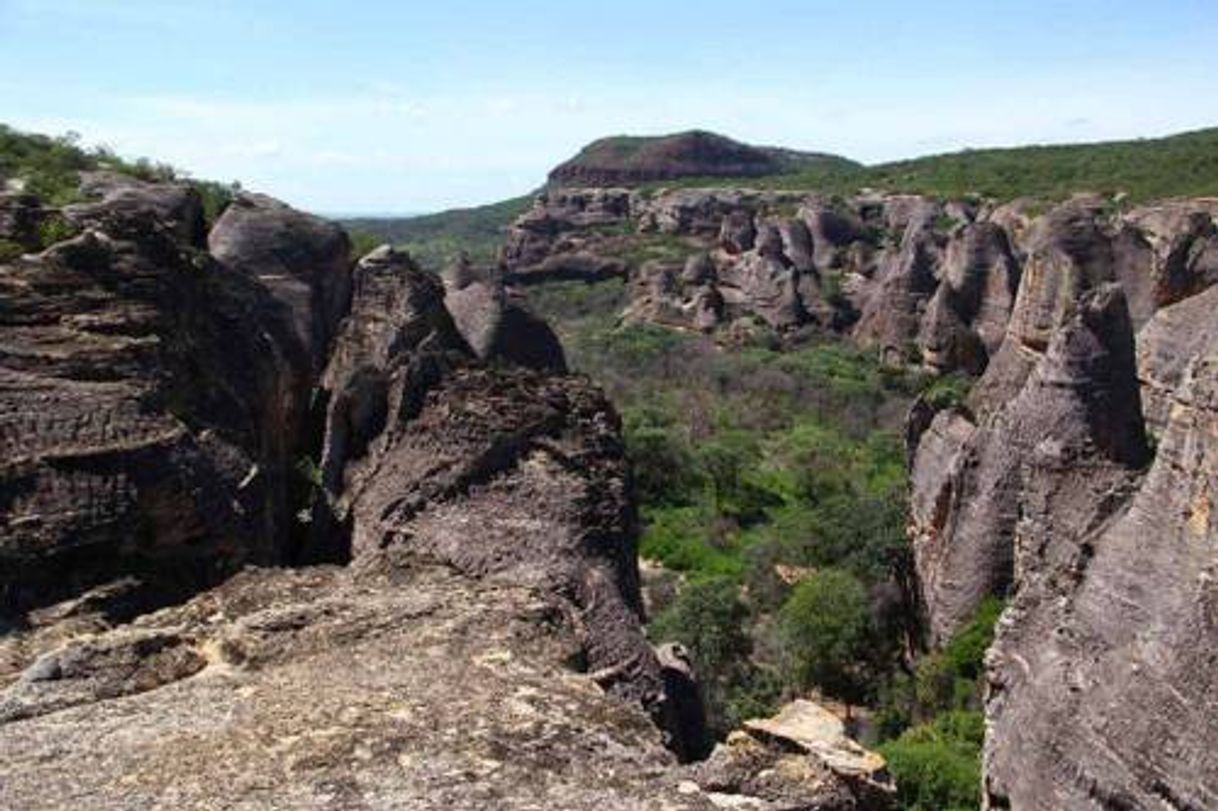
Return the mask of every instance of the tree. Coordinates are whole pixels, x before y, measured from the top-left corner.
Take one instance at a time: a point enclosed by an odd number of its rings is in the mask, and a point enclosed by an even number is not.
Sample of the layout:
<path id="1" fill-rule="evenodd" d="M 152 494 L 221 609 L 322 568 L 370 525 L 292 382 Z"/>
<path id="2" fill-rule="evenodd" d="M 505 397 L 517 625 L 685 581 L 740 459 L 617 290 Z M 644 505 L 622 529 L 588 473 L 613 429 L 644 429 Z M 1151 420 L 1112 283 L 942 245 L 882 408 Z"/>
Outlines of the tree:
<path id="1" fill-rule="evenodd" d="M 799 584 L 781 610 L 779 628 L 793 681 L 804 689 L 815 687 L 847 704 L 847 712 L 851 704 L 860 704 L 866 699 L 872 681 L 868 659 L 872 638 L 872 624 L 867 593 L 862 583 L 845 570 L 824 569 Z"/>
<path id="2" fill-rule="evenodd" d="M 677 641 L 689 650 L 705 698 L 709 728 L 723 735 L 743 720 L 742 716 L 764 715 L 777 696 L 778 688 L 751 664 L 752 642 L 747 630 L 748 610 L 739 597 L 739 585 L 733 578 L 716 576 L 693 580 L 684 586 L 672 604 L 656 618 L 651 627 L 651 632 L 656 641 Z"/>

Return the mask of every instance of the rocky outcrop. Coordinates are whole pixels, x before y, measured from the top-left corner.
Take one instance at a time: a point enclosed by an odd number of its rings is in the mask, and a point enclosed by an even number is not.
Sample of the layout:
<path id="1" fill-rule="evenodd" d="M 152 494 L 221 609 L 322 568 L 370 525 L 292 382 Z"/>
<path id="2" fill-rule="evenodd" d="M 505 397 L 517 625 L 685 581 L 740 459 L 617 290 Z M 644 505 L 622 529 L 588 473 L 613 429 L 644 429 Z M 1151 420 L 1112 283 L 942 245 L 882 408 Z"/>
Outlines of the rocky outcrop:
<path id="1" fill-rule="evenodd" d="M 495 271 L 475 268 L 462 258 L 446 268 L 442 278 L 446 290 L 445 305 L 453 317 L 458 329 L 480 360 L 491 362 L 501 362 L 562 373 L 566 370 L 565 356 L 559 340 L 547 323 L 530 311 L 522 296 L 505 284 L 501 276 Z"/>
<path id="2" fill-rule="evenodd" d="M 155 183 L 108 171 L 82 172 L 80 191 L 82 195 L 97 200 L 68 206 L 63 211 L 65 218 L 79 227 L 97 226 L 104 229 L 106 222 L 118 219 L 129 221 L 139 219 L 153 227 L 168 230 L 177 242 L 202 248 L 206 239 L 202 200 L 196 189 L 187 183 Z"/>
<path id="3" fill-rule="evenodd" d="M 787 704 L 774 718 L 747 721 L 742 729 L 732 733 L 705 761 L 692 768 L 697 785 L 721 807 L 754 807 L 748 803 L 762 801 L 764 807 L 842 811 L 895 808 L 895 791 L 887 776 L 884 758 L 865 749 L 846 736 L 842 721 L 819 705 L 804 699 Z"/>
<path id="4" fill-rule="evenodd" d="M 1136 377 L 1132 329 L 1121 289 L 1109 284 L 1082 296 L 1067 312 L 1068 328 L 1062 327 L 1010 401 L 977 412 L 955 407 L 937 415 L 917 442 L 911 469 L 910 535 L 933 642 L 941 643 L 970 619 L 985 596 L 1008 594 L 1017 583 L 1014 534 L 1026 497 L 1025 467 L 1033 456 L 1051 447 L 1066 455 L 1085 447 L 1116 463 L 1137 470 L 1148 457 Z M 1002 370 L 994 365 L 986 377 Z"/>
<path id="5" fill-rule="evenodd" d="M 241 194 L 227 207 L 208 235 L 208 247 L 213 256 L 229 269 L 256 279 L 291 310 L 300 340 L 309 350 L 314 372 L 319 374 L 324 367 L 330 345 L 349 306 L 351 293 L 350 262 L 350 242 L 344 231 L 335 224 L 296 210 L 264 195 Z"/>
<path id="6" fill-rule="evenodd" d="M 0 317 L 0 494 L 0 584 L 5 612 L 22 611 L 121 575 L 137 575 L 162 596 L 211 584 L 246 562 L 278 560 L 287 545 L 290 523 L 288 487 L 307 404 L 309 381 L 307 356 L 293 335 L 288 313 L 251 278 L 226 272 L 184 238 L 194 232 L 192 195 L 178 187 L 152 191 L 137 183 L 68 212 L 85 230 L 78 236 L 7 264 L 0 279 L 6 304 Z"/>
<path id="7" fill-rule="evenodd" d="M 546 192 L 510 229 L 500 260 L 508 279 L 534 284 L 560 279 L 626 277 L 631 299 L 626 318 L 728 335 L 738 320 L 758 321 L 783 336 L 797 338 L 816 328 L 843 334 L 891 362 L 921 364 L 932 372 L 982 374 L 996 358 L 1003 372 L 992 376 L 976 399 L 1000 402 L 1015 395 L 1031 367 L 1018 347 L 1041 353 L 1068 304 L 1081 292 L 1104 282 L 1119 281 L 1125 290 L 1136 330 L 1158 309 L 1207 289 L 1215 277 L 1214 202 L 1202 199 L 1149 205 L 1121 212 L 1106 198 L 1081 196 L 1042 213 L 1043 205 L 1022 200 L 996 207 L 965 201 L 942 202 L 911 195 L 868 194 L 846 199 L 789 192 L 764 192 L 738 188 L 641 191 L 568 188 Z M 1032 274 L 1019 307 L 1016 300 L 1024 274 Z M 1020 341 L 1007 344 L 1008 325 Z"/>
<path id="8" fill-rule="evenodd" d="M 752 177 L 782 173 L 812 164 L 856 165 L 851 162 L 835 156 L 749 146 L 710 132 L 692 131 L 653 138 L 621 136 L 599 140 L 583 148 L 580 153 L 550 172 L 549 183 L 561 186 L 616 186 L 687 177 Z"/>
<path id="9" fill-rule="evenodd" d="M 129 809 L 134 807 L 318 809 L 533 808 L 539 803 L 563 809 L 713 809 L 706 798 L 682 794 L 674 756 L 663 747 L 660 733 L 640 709 L 606 694 L 590 678 L 572 672 L 568 663 L 582 654 L 581 632 L 550 592 L 508 582 L 471 579 L 442 566 L 420 562 L 403 567 L 370 557 L 349 569 L 249 570 L 187 603 L 44 651 L 35 645 L 20 653 L 21 666 L 0 676 L 0 750 L 6 754 L 0 801 L 5 808 L 76 809 L 85 795 L 90 809 Z M 10 658 L 14 639 L 0 640 L 0 662 Z"/>
<path id="10" fill-rule="evenodd" d="M 1218 309 L 1218 287 L 1210 287 L 1205 292 L 1158 311 L 1137 335 L 1138 372 L 1148 430 L 1157 438 L 1161 437 L 1171 419 L 1171 410 L 1177 393 L 1195 361 L 1218 342 L 1218 320 L 1214 316 Z"/>
<path id="11" fill-rule="evenodd" d="M 1218 345 L 1211 340 L 1197 346 L 1171 388 L 1155 461 L 1141 481 L 1128 459 L 1112 458 L 1101 425 L 1093 445 L 1060 446 L 1043 442 L 1028 462 L 1026 493 L 1014 543 L 1018 588 L 990 652 L 985 765 L 987 808 L 1208 808 L 1218 803 L 1218 734 L 1210 711 L 1215 701 L 1215 617 L 1218 613 L 1215 565 L 1218 446 L 1214 441 L 1218 385 L 1214 361 Z M 1072 322 L 1055 340 L 1049 354 L 1067 358 L 1085 354 L 1086 332 Z"/>
<path id="12" fill-rule="evenodd" d="M 659 662 L 643 635 L 635 545 L 635 521 L 617 416 L 601 393 L 583 379 L 561 377 L 521 366 L 479 364 L 445 306 L 446 296 L 439 280 L 413 266 L 407 258 L 384 249 L 366 258 L 356 270 L 356 300 L 324 379 L 330 398 L 322 476 L 326 491 L 327 527 L 341 527 L 352 557 L 385 556 L 403 567 L 416 560 L 441 561 L 472 577 L 502 578 L 546 592 L 569 608 L 583 644 L 578 664 L 606 689 L 644 707 L 665 729 L 678 730 L 681 699 L 667 693 Z M 452 284 L 471 281 L 455 271 L 449 274 Z M 669 743 L 680 752 L 685 744 L 674 733 Z"/>

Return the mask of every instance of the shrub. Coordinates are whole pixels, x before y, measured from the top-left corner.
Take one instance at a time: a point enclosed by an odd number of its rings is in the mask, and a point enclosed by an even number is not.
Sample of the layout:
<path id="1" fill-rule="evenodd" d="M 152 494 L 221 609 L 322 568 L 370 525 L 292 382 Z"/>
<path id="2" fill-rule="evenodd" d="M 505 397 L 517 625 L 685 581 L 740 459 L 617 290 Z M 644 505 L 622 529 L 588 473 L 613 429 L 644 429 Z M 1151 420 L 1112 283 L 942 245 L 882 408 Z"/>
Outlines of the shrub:
<path id="1" fill-rule="evenodd" d="M 866 665 L 872 634 L 868 597 L 862 584 L 846 571 L 826 569 L 801 582 L 781 610 L 780 631 L 793 683 L 805 689 L 815 687 L 849 705 L 863 704 L 872 685 Z"/>
<path id="2" fill-rule="evenodd" d="M 749 658 L 752 651 L 752 642 L 748 634 L 749 612 L 741 600 L 738 582 L 730 577 L 710 577 L 691 580 L 683 586 L 674 602 L 654 620 L 650 632 L 657 641 L 674 641 L 683 644 L 690 652 L 698 678 L 702 686 L 711 730 L 721 736 L 748 718 L 771 713 L 782 687 L 772 675 L 753 666 Z"/>
<path id="3" fill-rule="evenodd" d="M 980 805 L 981 781 L 980 757 L 984 733 L 984 719 L 980 712 L 958 711 L 942 715 L 933 722 L 909 729 L 894 741 L 882 745 L 878 748 L 888 761 L 888 767 L 896 783 L 900 807 L 906 811 L 975 811 Z"/>

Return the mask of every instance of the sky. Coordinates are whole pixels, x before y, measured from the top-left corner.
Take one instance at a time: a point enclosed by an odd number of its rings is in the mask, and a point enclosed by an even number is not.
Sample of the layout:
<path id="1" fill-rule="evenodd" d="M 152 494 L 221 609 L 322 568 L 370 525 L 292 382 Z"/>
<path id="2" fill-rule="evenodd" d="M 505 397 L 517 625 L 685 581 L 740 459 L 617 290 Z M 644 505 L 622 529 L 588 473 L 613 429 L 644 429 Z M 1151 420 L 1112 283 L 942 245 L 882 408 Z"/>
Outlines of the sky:
<path id="1" fill-rule="evenodd" d="M 245 0 L 0 0 L 0 122 L 31 132 L 79 132 L 85 145 L 105 144 L 127 157 L 147 156 L 209 179 L 233 181 L 327 215 L 418 213 L 500 200 L 536 189 L 555 165 L 595 138 L 616 134 L 656 134 L 695 128 L 715 130 L 748 142 L 838 153 L 869 163 L 973 147 L 1151 137 L 1218 124 L 1218 15 L 1214 0 L 969 0 L 831 0 L 540 2 Z"/>

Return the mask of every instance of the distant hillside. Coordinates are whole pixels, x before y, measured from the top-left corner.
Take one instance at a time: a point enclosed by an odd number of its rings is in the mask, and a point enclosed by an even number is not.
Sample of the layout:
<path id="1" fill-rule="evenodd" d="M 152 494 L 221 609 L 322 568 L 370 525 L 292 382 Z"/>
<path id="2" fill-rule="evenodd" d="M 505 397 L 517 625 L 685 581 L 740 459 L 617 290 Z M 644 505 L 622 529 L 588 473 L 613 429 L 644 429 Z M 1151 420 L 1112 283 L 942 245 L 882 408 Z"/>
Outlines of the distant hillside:
<path id="1" fill-rule="evenodd" d="M 453 256 L 463 251 L 474 261 L 486 263 L 493 260 L 503 239 L 507 225 L 530 208 L 534 195 L 527 195 L 479 207 L 458 209 L 410 218 L 345 218 L 338 221 L 350 231 L 360 244 L 389 242 L 407 249 L 422 266 L 437 270 Z"/>
<path id="2" fill-rule="evenodd" d="M 779 176 L 760 178 L 749 184 L 761 188 L 820 191 L 847 194 L 866 188 L 947 197 L 977 196 L 1003 201 L 1021 197 L 1061 199 L 1080 192 L 1127 195 L 1131 203 L 1169 197 L 1218 196 L 1218 127 L 1164 138 L 1061 146 L 1032 146 L 1002 149 L 969 150 L 853 169 L 833 166 L 818 166 Z M 681 181 L 679 185 L 701 186 L 722 185 L 721 179 L 706 177 Z"/>
<path id="3" fill-rule="evenodd" d="M 575 156 L 549 172 L 549 182 L 553 185 L 580 186 L 619 186 L 692 177 L 758 177 L 780 174 L 815 167 L 855 168 L 859 165 L 837 156 L 747 145 L 718 134 L 702 131 L 691 131 L 666 136 L 648 137 L 618 136 L 598 140 L 585 147 Z"/>

